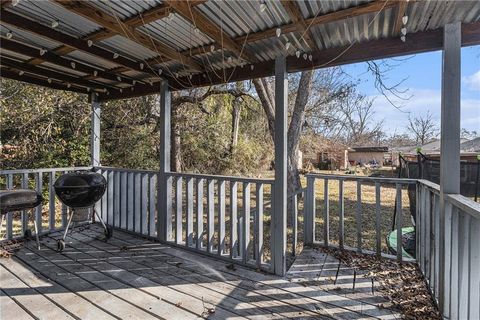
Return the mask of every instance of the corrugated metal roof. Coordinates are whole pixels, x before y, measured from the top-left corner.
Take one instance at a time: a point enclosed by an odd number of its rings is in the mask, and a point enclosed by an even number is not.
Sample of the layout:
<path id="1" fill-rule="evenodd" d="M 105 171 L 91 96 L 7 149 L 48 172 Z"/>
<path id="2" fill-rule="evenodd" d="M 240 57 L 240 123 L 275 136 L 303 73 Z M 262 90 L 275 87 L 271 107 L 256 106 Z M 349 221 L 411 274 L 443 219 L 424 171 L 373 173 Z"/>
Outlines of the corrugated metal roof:
<path id="1" fill-rule="evenodd" d="M 178 14 L 172 14 L 171 16 L 151 23 L 137 29 L 164 43 L 174 48 L 179 51 L 182 51 L 193 48 L 214 42 L 209 37 L 200 32 L 196 32 L 193 25 Z"/>
<path id="2" fill-rule="evenodd" d="M 74 51 L 72 52 L 67 54 L 66 56 L 75 59 L 75 60 L 84 62 L 87 64 L 105 69 L 112 69 L 118 67 L 119 67 L 119 65 L 113 62 L 113 58 L 111 61 L 99 58 L 99 57 L 80 51 Z"/>
<path id="3" fill-rule="evenodd" d="M 12 26 L 8 26 L 0 25 L 0 33 L 2 37 L 6 38 L 6 35 L 9 31 L 12 32 L 12 36 L 11 40 L 23 43 L 24 44 L 35 47 L 40 49 L 41 48 L 51 50 L 56 48 L 60 46 L 61 44 L 57 42 L 52 41 L 36 35 L 32 33 Z"/>
<path id="4" fill-rule="evenodd" d="M 52 2 L 46 1 L 20 0 L 16 6 L 8 6 L 6 10 L 25 16 L 47 26 L 51 26 L 53 20 L 60 22 L 56 29 L 62 32 L 79 37 L 84 36 L 97 30 L 101 27 L 87 19 L 75 14 Z"/>
<path id="5" fill-rule="evenodd" d="M 136 1 L 128 0 L 120 0 L 108 1 L 102 0 L 100 1 L 89 1 L 92 5 L 105 12 L 117 17 L 122 20 L 129 18 L 139 13 L 149 9 L 162 3 L 162 1 L 156 0 L 134 0 Z"/>
<path id="6" fill-rule="evenodd" d="M 157 53 L 131 40 L 119 35 L 117 35 L 110 38 L 104 40 L 96 44 L 100 47 L 102 47 L 111 51 L 116 52 L 125 57 L 127 57 L 135 61 L 135 60 L 140 61 L 152 58 L 158 55 Z"/>
<path id="7" fill-rule="evenodd" d="M 235 1 L 210 0 L 194 7 L 233 38 L 236 38 L 291 23 L 291 19 L 279 0 L 265 1 L 267 9 L 262 12 L 259 7 L 264 0 Z M 365 14 L 335 22 L 311 26 L 310 31 L 318 48 L 325 49 L 376 39 L 392 37 L 397 12 L 397 8 L 390 8 L 377 13 Z M 407 10 L 408 20 L 406 27 L 408 33 L 434 29 L 455 21 L 469 22 L 480 21 L 480 1 L 417 1 L 409 3 Z M 59 25 L 56 30 L 79 38 L 101 29 L 100 25 L 67 10 L 51 1 L 21 0 L 15 7 L 7 6 L 6 10 L 26 17 L 47 26 L 54 20 L 59 20 Z M 199 47 L 212 45 L 215 41 L 201 32 L 196 32 L 194 25 L 176 13 L 136 29 L 142 32 L 180 52 Z M 302 54 L 299 59 L 303 59 L 303 53 L 311 50 L 303 39 L 304 32 L 292 32 L 286 34 L 245 44 L 245 49 L 252 53 L 259 61 L 268 61 L 274 59 L 279 53 L 293 55 L 298 49 Z M 162 4 L 162 0 L 93 0 L 90 4 L 122 20 L 129 18 Z M 116 35 L 94 44 L 139 63 L 158 56 L 158 53 L 120 35 Z M 370 2 L 369 0 L 297 0 L 299 9 L 305 19 Z M 213 69 L 218 70 L 235 66 L 240 67 L 248 63 L 239 59 L 226 50 L 223 54 L 221 50 L 213 52 L 204 52 L 193 58 L 207 70 Z M 5 38 L 8 31 L 13 31 L 13 40 L 51 51 L 62 44 L 16 28 L 2 25 L 0 29 L 0 35 Z M 120 67 L 114 60 L 106 60 L 81 51 L 67 53 L 67 57 L 104 69 L 110 69 Z M 160 67 L 166 74 L 188 75 L 180 61 L 165 61 L 164 63 L 147 66 L 145 70 L 152 68 L 157 71 Z M 144 79 L 152 76 L 144 73 L 123 68 L 122 73 L 136 79 Z M 7 51 L 24 61 L 27 57 Z M 62 70 L 75 76 L 79 72 L 68 70 Z M 285 46 L 288 41 L 291 45 L 287 52 Z M 45 67 L 54 67 L 44 62 Z"/>

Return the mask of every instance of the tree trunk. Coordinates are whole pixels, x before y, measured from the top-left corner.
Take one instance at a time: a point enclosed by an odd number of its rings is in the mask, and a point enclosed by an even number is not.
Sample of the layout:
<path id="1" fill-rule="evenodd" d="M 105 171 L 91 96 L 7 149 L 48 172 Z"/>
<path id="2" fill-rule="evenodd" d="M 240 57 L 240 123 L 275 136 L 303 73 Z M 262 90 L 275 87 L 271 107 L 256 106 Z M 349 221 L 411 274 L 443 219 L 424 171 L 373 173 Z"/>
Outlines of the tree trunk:
<path id="1" fill-rule="evenodd" d="M 239 128 L 241 109 L 241 105 L 238 100 L 239 99 L 235 99 L 233 102 L 232 117 L 232 128 L 231 137 L 230 154 L 232 155 L 234 152 L 238 143 Z"/>
<path id="2" fill-rule="evenodd" d="M 181 143 L 180 123 L 179 118 L 180 114 L 179 109 L 179 105 L 172 103 L 171 126 L 171 172 L 182 172 L 182 164 Z M 173 93 L 174 96 L 177 93 Z"/>
<path id="3" fill-rule="evenodd" d="M 287 150 L 288 154 L 287 175 L 287 191 L 289 195 L 302 187 L 300 180 L 299 169 L 300 165 L 298 156 L 300 139 L 305 118 L 305 112 L 307 103 L 311 93 L 311 89 L 313 78 L 313 71 L 302 72 L 297 91 L 295 103 L 288 131 L 288 143 Z M 275 108 L 274 97 L 274 91 L 266 79 L 254 79 L 253 82 L 262 105 L 267 117 L 270 134 L 274 142 L 274 136 L 275 128 L 274 124 L 275 120 L 274 113 Z"/>

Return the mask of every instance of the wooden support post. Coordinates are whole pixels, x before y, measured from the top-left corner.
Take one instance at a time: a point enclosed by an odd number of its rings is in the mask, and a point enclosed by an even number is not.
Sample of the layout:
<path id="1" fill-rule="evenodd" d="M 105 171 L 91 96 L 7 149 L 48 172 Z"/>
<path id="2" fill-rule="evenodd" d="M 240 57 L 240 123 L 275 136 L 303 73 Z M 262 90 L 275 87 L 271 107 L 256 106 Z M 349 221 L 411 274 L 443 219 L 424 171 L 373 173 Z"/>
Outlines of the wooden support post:
<path id="1" fill-rule="evenodd" d="M 278 56 L 275 61 L 275 173 L 274 196 L 273 233 L 272 234 L 274 273 L 278 275 L 284 275 L 286 271 L 286 231 L 287 201 L 287 126 L 288 82 L 286 68 L 286 60 L 284 56 Z"/>
<path id="2" fill-rule="evenodd" d="M 460 122 L 461 60 L 461 22 L 444 25 L 442 67 L 442 90 L 441 113 L 441 145 L 440 168 L 440 212 L 439 245 L 440 260 L 439 271 L 439 294 L 438 298 L 440 311 L 447 317 L 444 306 L 449 302 L 444 300 L 446 291 L 444 284 L 449 282 L 450 275 L 445 273 L 445 251 L 447 246 L 450 247 L 450 239 L 445 238 L 445 215 L 446 209 L 445 194 L 458 194 L 460 191 Z"/>
<path id="3" fill-rule="evenodd" d="M 158 217 L 157 234 L 160 241 L 170 241 L 172 238 L 172 183 L 172 179 L 168 174 L 170 171 L 170 146 L 171 124 L 171 93 L 167 81 L 161 81 L 160 88 L 160 162 L 158 186 Z"/>
<path id="4" fill-rule="evenodd" d="M 100 166 L 100 122 L 101 104 L 96 93 L 92 93 L 91 96 L 92 111 L 91 116 L 91 143 L 90 141 L 91 149 L 91 165 L 95 167 L 96 166 Z"/>

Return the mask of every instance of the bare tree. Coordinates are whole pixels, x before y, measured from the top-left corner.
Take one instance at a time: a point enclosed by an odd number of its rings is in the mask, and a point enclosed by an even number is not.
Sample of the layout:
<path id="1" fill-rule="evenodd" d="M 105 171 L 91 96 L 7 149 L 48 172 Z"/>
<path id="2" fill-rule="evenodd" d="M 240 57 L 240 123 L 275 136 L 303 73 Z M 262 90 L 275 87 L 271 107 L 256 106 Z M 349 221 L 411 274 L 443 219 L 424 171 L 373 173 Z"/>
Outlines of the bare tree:
<path id="1" fill-rule="evenodd" d="M 425 116 L 420 115 L 416 117 L 409 116 L 409 123 L 407 128 L 413 136 L 414 141 L 415 140 L 416 144 L 423 145 L 429 142 L 437 136 L 439 131 L 438 125 L 434 120 L 432 114 L 428 110 Z"/>

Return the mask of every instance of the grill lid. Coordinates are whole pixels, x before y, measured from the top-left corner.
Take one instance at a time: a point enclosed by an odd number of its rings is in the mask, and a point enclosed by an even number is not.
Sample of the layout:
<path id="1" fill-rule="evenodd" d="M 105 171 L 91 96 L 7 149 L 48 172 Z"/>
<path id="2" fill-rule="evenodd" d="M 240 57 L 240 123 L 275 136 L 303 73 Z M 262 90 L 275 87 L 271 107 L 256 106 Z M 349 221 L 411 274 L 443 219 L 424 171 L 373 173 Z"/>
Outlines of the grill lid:
<path id="1" fill-rule="evenodd" d="M 9 212 L 32 209 L 39 205 L 43 200 L 41 194 L 34 190 L 26 189 L 16 189 L 12 190 L 0 190 L 0 214 L 4 214 Z"/>
<path id="2" fill-rule="evenodd" d="M 54 186 L 56 194 L 63 203 L 68 206 L 74 208 L 91 207 L 102 197 L 106 189 L 107 182 L 104 177 L 100 174 L 88 171 L 74 171 L 76 172 L 67 173 L 59 177 L 55 182 Z"/>

